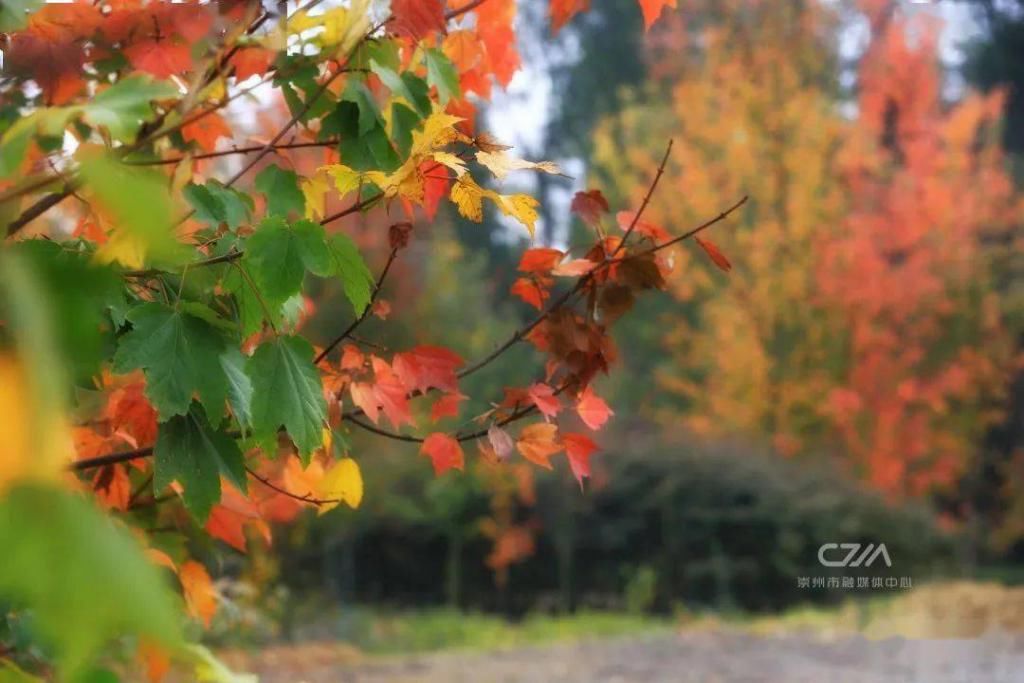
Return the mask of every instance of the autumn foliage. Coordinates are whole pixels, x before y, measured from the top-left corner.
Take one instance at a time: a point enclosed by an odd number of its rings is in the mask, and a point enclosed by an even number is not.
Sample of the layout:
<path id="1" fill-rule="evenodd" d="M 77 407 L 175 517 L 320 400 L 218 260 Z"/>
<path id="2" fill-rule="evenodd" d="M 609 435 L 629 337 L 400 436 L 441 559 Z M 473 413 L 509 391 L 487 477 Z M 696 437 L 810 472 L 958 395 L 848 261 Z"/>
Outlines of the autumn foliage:
<path id="1" fill-rule="evenodd" d="M 713 238 L 734 258 L 729 279 L 715 278 L 712 265 L 682 251 L 670 287 L 685 310 L 661 338 L 672 360 L 657 377 L 662 388 L 680 401 L 674 408 L 661 407 L 661 415 L 676 424 L 681 411 L 691 429 L 701 434 L 768 436 L 780 452 L 794 456 L 840 455 L 851 471 L 895 498 L 951 489 L 970 468 L 984 430 L 999 418 L 1000 397 L 1013 360 L 1013 341 L 993 268 L 1012 242 L 1009 232 L 1021 207 L 997 141 L 1002 96 L 967 94 L 952 107 L 943 101 L 936 42 L 939 27 L 922 15 L 909 19 L 891 2 L 858 3 L 871 40 L 857 62 L 856 90 L 846 98 L 835 79 L 837 55 L 823 37 L 833 35 L 839 18 L 819 3 L 796 5 L 732 2 L 715 4 L 716 20 L 696 30 L 677 14 L 654 30 L 648 57 L 653 85 L 633 93 L 638 103 L 602 125 L 597 137 L 597 169 L 605 179 L 627 178 L 658 163 L 660 134 L 675 131 L 679 148 L 663 182 L 674 191 L 658 193 L 644 218 L 672 232 L 744 191 L 752 196 L 742 222 Z M 729 269 L 729 261 L 710 250 L 714 265 Z M 640 197 L 641 192 L 627 186 L 618 196 Z M 700 53 L 699 59 L 679 60 L 687 49 Z"/>
<path id="2" fill-rule="evenodd" d="M 181 540 L 205 535 L 244 553 L 252 542 L 272 542 L 272 524 L 291 520 L 305 508 L 358 507 L 364 495 L 358 452 L 349 452 L 347 435 L 353 428 L 409 444 L 438 475 L 478 459 L 496 469 L 513 459 L 550 469 L 562 454 L 582 487 L 597 447 L 593 435 L 614 413 L 592 385 L 617 362 L 609 330 L 644 293 L 664 288 L 672 268 L 667 249 L 726 216 L 677 232 L 656 228 L 643 217 L 664 169 L 633 174 L 647 194 L 617 215 L 598 189 L 579 194 L 572 206 L 591 231 L 592 246 L 570 252 L 541 246 L 524 251 L 511 294 L 533 308 L 529 322 L 486 356 L 470 360 L 434 343 L 390 350 L 355 334 L 368 318 L 401 317 L 404 302 L 384 298 L 388 275 L 443 210 L 475 223 L 500 213 L 533 234 L 538 201 L 501 190 L 509 173 L 560 173 L 554 164 L 514 158 L 497 134 L 476 130 L 474 106 L 510 81 L 517 68 L 513 0 L 393 0 L 389 8 L 364 0 L 332 5 L 309 2 L 281 16 L 247 0 L 205 4 L 130 1 L 51 4 L 22 0 L 0 11 L 7 63 L 0 110 L 0 219 L 7 238 L 0 252 L 0 544 L 14 561 L 0 566 L 0 594 L 18 614 L 27 610 L 45 656 L 15 652 L 0 663 L 73 677 L 89 669 L 112 638 L 130 634 L 151 680 L 160 680 L 170 660 L 189 661 L 214 678 L 219 666 L 203 649 L 183 646 L 180 612 L 208 627 L 219 603 L 208 572 Z M 536 349 L 536 375 L 498 396 L 468 397 L 461 380 L 486 369 L 517 343 Z M 495 568 L 524 551 L 529 537 L 495 530 Z M 552 27 L 555 31 L 589 3 L 552 0 Z M 323 311 L 309 294 L 313 286 L 342 294 L 348 309 Z M 673 1 L 640 0 L 647 27 Z M 310 319 L 327 320 L 336 332 L 326 339 L 306 334 Z M 730 263 L 710 240 L 699 242 L 713 263 L 727 270 Z"/>

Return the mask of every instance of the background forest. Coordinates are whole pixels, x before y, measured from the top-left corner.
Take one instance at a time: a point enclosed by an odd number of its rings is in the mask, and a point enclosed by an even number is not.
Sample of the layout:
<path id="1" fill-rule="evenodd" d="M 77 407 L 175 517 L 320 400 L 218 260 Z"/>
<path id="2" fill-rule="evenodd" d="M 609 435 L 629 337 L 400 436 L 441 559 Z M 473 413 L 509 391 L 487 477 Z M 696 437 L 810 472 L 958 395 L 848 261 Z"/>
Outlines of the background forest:
<path id="1" fill-rule="evenodd" d="M 1015 583 L 1024 554 L 1022 328 L 1020 163 L 1024 93 L 1024 6 L 1013 3 L 781 2 L 693 0 L 668 11 L 645 39 L 640 11 L 630 3 L 597 2 L 550 41 L 546 3 L 520 2 L 518 19 L 524 70 L 480 115 L 500 128 L 516 121 L 518 152 L 529 158 L 555 159 L 575 177 L 529 176 L 525 188 L 541 197 L 539 240 L 558 247 L 572 245 L 581 224 L 562 220 L 574 191 L 602 186 L 612 206 L 638 202 L 644 190 L 632 180 L 653 173 L 670 138 L 676 143 L 660 193 L 645 216 L 674 234 L 749 193 L 739 219 L 714 237 L 733 266 L 727 276 L 696 252 L 679 252 L 669 295 L 637 303 L 641 310 L 615 337 L 625 371 L 598 385 L 615 410 L 582 491 L 564 459 L 550 473 L 514 463 L 500 472 L 482 466 L 436 478 L 404 449 L 353 435 L 353 451 L 373 450 L 362 462 L 369 497 L 359 510 L 307 519 L 277 534 L 272 549 L 250 544 L 248 557 L 212 555 L 243 586 L 241 604 L 271 605 L 272 619 L 252 635 L 293 635 L 309 604 L 374 604 L 388 609 L 445 605 L 512 615 L 605 608 L 664 613 L 695 609 L 774 611 L 808 601 L 832 603 L 849 595 L 798 588 L 796 577 L 820 572 L 814 554 L 825 541 L 885 542 L 899 573 L 921 583 L 935 577 L 994 576 Z M 516 281 L 520 231 L 494 216 L 481 227 L 442 211 L 430 230 L 442 257 L 402 263 L 384 298 L 415 302 L 418 319 L 386 344 L 433 338 L 468 356 L 485 352 L 530 316 L 531 307 L 504 304 L 498 295 Z M 492 392 L 515 380 L 518 362 L 488 376 Z M 351 610 L 329 629 L 360 629 Z M 472 336 L 448 334 L 469 317 L 476 322 Z"/>

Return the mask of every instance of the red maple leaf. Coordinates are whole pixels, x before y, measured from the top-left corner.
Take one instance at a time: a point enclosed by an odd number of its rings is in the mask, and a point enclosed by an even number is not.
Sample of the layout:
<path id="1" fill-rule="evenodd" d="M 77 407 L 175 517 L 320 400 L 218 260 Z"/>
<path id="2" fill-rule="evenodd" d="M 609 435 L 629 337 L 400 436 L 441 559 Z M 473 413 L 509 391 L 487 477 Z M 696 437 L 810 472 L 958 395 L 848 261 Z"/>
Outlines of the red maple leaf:
<path id="1" fill-rule="evenodd" d="M 519 278 L 514 283 L 510 289 L 511 294 L 516 296 L 535 307 L 538 310 L 542 309 L 544 303 L 550 296 L 548 291 L 539 281 L 528 278 Z"/>
<path id="2" fill-rule="evenodd" d="M 537 408 L 541 414 L 548 418 L 554 417 L 561 411 L 562 405 L 551 386 L 543 383 L 535 383 L 528 388 L 528 395 L 531 401 Z"/>
<path id="3" fill-rule="evenodd" d="M 594 393 L 591 387 L 588 386 L 581 395 L 577 404 L 577 413 L 585 424 L 592 430 L 598 430 L 606 423 L 610 416 L 614 414 L 605 401 Z"/>
<path id="4" fill-rule="evenodd" d="M 571 470 L 583 489 L 583 479 L 590 476 L 590 456 L 597 449 L 597 445 L 586 435 L 578 433 L 565 433 L 562 437 Z"/>
<path id="5" fill-rule="evenodd" d="M 540 247 L 527 249 L 522 255 L 517 269 L 522 272 L 543 274 L 549 272 L 561 261 L 565 253 L 557 249 L 546 247 Z"/>
<path id="6" fill-rule="evenodd" d="M 464 455 L 461 446 L 457 440 L 446 434 L 438 432 L 429 435 L 424 441 L 419 451 L 430 458 L 436 475 L 440 475 L 451 468 L 462 470 L 464 466 Z"/>
<path id="7" fill-rule="evenodd" d="M 152 75 L 157 78 L 166 79 L 173 75 L 180 74 L 190 69 L 192 65 L 192 61 L 188 44 L 177 44 L 165 39 L 147 41 L 134 44 L 125 49 L 124 53 L 133 67 L 138 70 Z"/>
<path id="8" fill-rule="evenodd" d="M 718 248 L 714 243 L 699 237 L 695 237 L 696 242 L 701 246 L 717 267 L 726 272 L 731 271 L 732 265 L 728 259 Z"/>
<path id="9" fill-rule="evenodd" d="M 444 32 L 446 24 L 443 5 L 441 0 L 392 0 L 391 8 L 393 17 L 391 29 L 396 35 L 408 37 L 417 42 L 437 31 Z"/>
<path id="10" fill-rule="evenodd" d="M 459 412 L 459 404 L 468 398 L 467 396 L 458 392 L 445 394 L 433 404 L 431 411 L 431 420 L 436 421 L 444 417 L 457 417 Z"/>
<path id="11" fill-rule="evenodd" d="M 425 345 L 420 345 L 409 350 L 395 354 L 392 363 L 395 373 L 408 390 L 416 390 L 422 393 L 432 388 L 450 392 L 457 389 L 457 370 L 464 362 L 459 355 L 447 348 Z"/>
<path id="12" fill-rule="evenodd" d="M 579 191 L 575 194 L 571 204 L 571 210 L 579 215 L 584 222 L 590 225 L 596 225 L 600 220 L 601 214 L 609 211 L 609 205 L 606 199 L 600 190 Z"/>

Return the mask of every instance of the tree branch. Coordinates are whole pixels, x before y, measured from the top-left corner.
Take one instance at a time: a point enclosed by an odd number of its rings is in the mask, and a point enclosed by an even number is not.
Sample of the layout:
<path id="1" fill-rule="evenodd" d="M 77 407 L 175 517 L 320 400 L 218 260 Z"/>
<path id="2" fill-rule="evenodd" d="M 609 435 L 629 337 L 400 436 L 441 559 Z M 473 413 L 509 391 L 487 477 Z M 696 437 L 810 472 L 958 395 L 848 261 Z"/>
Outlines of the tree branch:
<path id="1" fill-rule="evenodd" d="M 237 147 L 229 149 L 195 155 L 190 158 L 195 161 L 240 154 L 245 154 L 261 151 L 265 145 L 253 145 L 245 147 Z M 316 147 L 328 147 L 338 144 L 339 139 L 333 138 L 328 140 L 320 141 L 289 143 L 278 144 L 274 146 L 274 150 L 307 148 Z M 161 159 L 138 161 L 125 161 L 125 165 L 140 166 L 149 166 L 170 165 L 182 162 L 188 157 L 179 156 Z"/>
<path id="2" fill-rule="evenodd" d="M 341 499 L 322 499 L 313 497 L 311 494 L 303 495 L 296 494 L 278 486 L 266 478 L 263 477 L 247 466 L 246 470 L 249 475 L 268 488 L 278 493 L 286 496 L 295 500 L 319 506 L 327 504 L 344 502 Z"/>
<path id="3" fill-rule="evenodd" d="M 373 305 L 377 299 L 382 288 L 383 283 L 389 272 L 391 267 L 397 256 L 398 252 L 398 248 L 393 248 L 390 253 L 386 263 L 379 276 L 376 282 L 368 304 L 362 313 L 341 333 L 326 346 L 314 359 L 314 365 L 318 364 L 339 344 L 353 333 L 371 313 Z"/>
<path id="4" fill-rule="evenodd" d="M 628 239 L 634 230 L 640 219 L 647 207 L 661 178 L 664 173 L 668 160 L 672 150 L 674 141 L 670 139 L 655 176 L 646 193 L 639 208 L 616 248 L 611 255 L 612 258 L 622 249 L 624 248 Z"/>

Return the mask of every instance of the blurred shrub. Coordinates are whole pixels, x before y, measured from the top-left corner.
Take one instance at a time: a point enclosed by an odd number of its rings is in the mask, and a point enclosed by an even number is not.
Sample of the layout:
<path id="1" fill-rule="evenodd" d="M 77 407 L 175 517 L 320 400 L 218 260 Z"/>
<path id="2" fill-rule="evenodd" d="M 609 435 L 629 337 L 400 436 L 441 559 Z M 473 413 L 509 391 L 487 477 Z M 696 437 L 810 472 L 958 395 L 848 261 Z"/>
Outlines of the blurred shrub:
<path id="1" fill-rule="evenodd" d="M 537 480 L 537 503 L 517 510 L 517 519 L 537 531 L 535 555 L 510 568 L 508 585 L 499 589 L 484 562 L 491 549 L 486 539 L 467 533 L 487 512 L 487 494 L 478 478 L 467 475 L 445 483 L 460 489 L 459 505 L 434 505 L 430 487 L 416 478 L 417 462 L 410 462 L 398 484 L 392 480 L 376 489 L 376 504 L 346 515 L 321 517 L 311 529 L 320 542 L 307 538 L 303 555 L 292 555 L 286 546 L 276 549 L 288 566 L 283 573 L 296 595 L 324 595 L 396 607 L 440 605 L 456 590 L 462 607 L 515 614 L 587 608 L 669 612 L 674 608 L 775 611 L 800 602 L 829 602 L 858 595 L 857 591 L 798 588 L 798 577 L 840 576 L 845 571 L 821 567 L 816 556 L 822 543 L 885 543 L 893 564 L 846 570 L 846 576 L 909 576 L 914 584 L 953 571 L 953 539 L 936 529 L 933 511 L 919 505 L 895 507 L 816 457 L 813 462 L 786 459 L 734 445 L 703 446 L 642 440 L 642 431 L 595 457 L 594 479 L 582 494 L 564 464 Z M 459 575 L 452 577 L 452 543 L 458 543 Z M 367 458 L 366 479 L 374 481 L 374 464 Z"/>
<path id="2" fill-rule="evenodd" d="M 609 470 L 602 487 L 589 493 L 590 505 L 575 513 L 575 596 L 585 603 L 592 597 L 620 592 L 621 566 L 642 563 L 657 571 L 657 608 L 668 610 L 675 601 L 727 609 L 776 610 L 801 601 L 848 597 L 851 592 L 798 589 L 797 577 L 886 575 L 911 577 L 915 583 L 951 569 L 952 541 L 935 527 L 933 512 L 922 506 L 894 507 L 829 466 L 779 458 L 736 446 L 721 445 L 704 448 L 681 444 L 623 448 L 600 459 Z M 818 547 L 826 543 L 885 543 L 894 566 L 890 570 L 880 561 L 870 568 L 830 570 L 817 562 Z"/>

